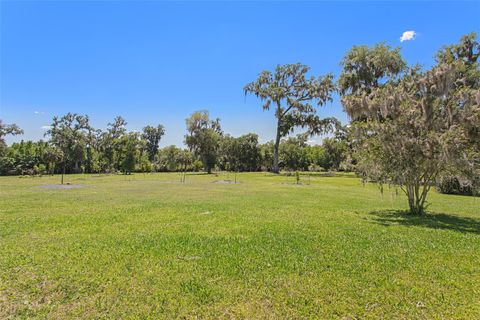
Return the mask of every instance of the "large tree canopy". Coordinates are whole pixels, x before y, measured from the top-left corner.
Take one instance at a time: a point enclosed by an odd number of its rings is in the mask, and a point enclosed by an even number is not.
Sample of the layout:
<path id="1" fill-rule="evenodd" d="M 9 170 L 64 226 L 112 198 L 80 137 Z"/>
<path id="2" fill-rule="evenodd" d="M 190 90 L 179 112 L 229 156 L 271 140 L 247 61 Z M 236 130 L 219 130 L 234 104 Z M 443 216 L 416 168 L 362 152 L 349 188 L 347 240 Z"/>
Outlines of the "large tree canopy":
<path id="1" fill-rule="evenodd" d="M 369 50 L 368 55 L 361 51 L 360 57 L 355 56 L 356 49 L 348 53 L 343 63 L 346 67 L 340 79 L 351 79 L 340 83 L 344 108 L 352 119 L 357 135 L 357 157 L 359 161 L 357 169 L 365 178 L 378 182 L 399 185 L 408 197 L 410 211 L 415 214 L 423 214 L 425 209 L 427 193 L 440 174 L 450 171 L 478 173 L 479 157 L 480 95 L 478 84 L 470 75 L 478 74 L 478 43 L 469 36 L 463 38 L 460 44 L 447 47 L 439 53 L 438 63 L 430 69 L 424 71 L 419 67 L 397 68 L 387 71 L 391 63 L 382 63 L 384 72 L 377 71 L 366 76 L 370 80 L 366 83 L 362 77 L 350 77 L 351 65 L 367 56 L 373 61 L 383 61 L 386 54 L 393 61 L 402 61 L 397 50 L 378 51 L 377 47 Z M 376 74 L 380 78 L 372 81 L 371 74 Z"/>
<path id="2" fill-rule="evenodd" d="M 363 46 L 355 46 L 350 49 L 342 60 L 341 65 L 343 70 L 338 82 L 340 93 L 344 96 L 354 94 L 359 94 L 365 92 L 369 93 L 373 88 L 377 87 L 383 82 L 405 70 L 406 64 L 400 54 L 400 48 L 393 48 L 384 44 L 378 44 L 373 47 Z"/>
<path id="3" fill-rule="evenodd" d="M 332 100 L 331 95 L 334 90 L 333 76 L 329 74 L 324 76 L 307 78 L 309 67 L 298 62 L 297 64 L 278 65 L 273 73 L 269 71 L 265 71 L 261 72 L 256 81 L 247 84 L 244 88 L 245 94 L 252 93 L 263 101 L 263 109 L 268 111 L 272 105 L 275 109 L 275 116 L 277 120 L 277 128 L 274 146 L 273 162 L 272 171 L 278 174 L 279 170 L 278 162 L 279 146 L 281 138 L 292 132 L 297 127 L 308 128 L 309 133 L 314 134 L 319 134 L 330 130 L 335 122 L 335 119 L 330 118 L 326 119 L 320 119 L 316 114 L 316 106 L 324 105 L 328 101 Z"/>
<path id="4" fill-rule="evenodd" d="M 399 47 L 394 49 L 384 44 L 378 44 L 371 48 L 367 46 L 355 46 L 350 49 L 341 61 L 342 71 L 338 81 L 338 88 L 341 95 L 341 99 L 344 109 L 353 120 L 364 120 L 372 114 L 367 103 L 367 96 L 374 90 L 394 81 L 400 75 L 406 70 L 406 63 L 400 55 Z"/>

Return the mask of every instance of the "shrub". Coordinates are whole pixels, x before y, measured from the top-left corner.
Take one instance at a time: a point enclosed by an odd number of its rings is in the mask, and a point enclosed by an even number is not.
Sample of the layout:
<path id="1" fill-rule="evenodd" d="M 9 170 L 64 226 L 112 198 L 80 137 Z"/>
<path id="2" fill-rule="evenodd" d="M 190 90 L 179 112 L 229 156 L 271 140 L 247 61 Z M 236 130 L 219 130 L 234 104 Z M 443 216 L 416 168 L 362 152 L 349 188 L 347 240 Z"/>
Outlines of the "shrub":
<path id="1" fill-rule="evenodd" d="M 39 165 L 35 165 L 33 170 L 34 170 L 35 173 L 40 175 L 45 174 L 47 170 L 46 171 L 46 166 L 43 164 L 37 164 Z"/>
<path id="2" fill-rule="evenodd" d="M 478 196 L 480 193 L 479 186 L 480 188 L 480 176 L 473 179 L 469 180 L 454 176 L 446 176 L 441 178 L 440 178 L 436 185 L 437 190 L 441 193 L 448 194 L 466 195 L 470 196 L 474 195 Z"/>
<path id="3" fill-rule="evenodd" d="M 203 167 L 203 165 L 202 161 L 199 160 L 195 160 L 192 164 L 192 168 L 194 172 L 197 172 L 202 171 Z"/>

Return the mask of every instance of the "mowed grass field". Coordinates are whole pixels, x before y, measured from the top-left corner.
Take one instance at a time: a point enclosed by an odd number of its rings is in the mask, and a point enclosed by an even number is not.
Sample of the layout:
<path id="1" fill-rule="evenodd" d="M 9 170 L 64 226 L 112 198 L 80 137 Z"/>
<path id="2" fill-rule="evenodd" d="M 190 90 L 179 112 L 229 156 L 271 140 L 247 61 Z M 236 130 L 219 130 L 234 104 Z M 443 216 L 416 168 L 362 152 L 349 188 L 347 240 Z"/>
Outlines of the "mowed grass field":
<path id="1" fill-rule="evenodd" d="M 416 218 L 400 213 L 408 207 L 403 195 L 387 188 L 382 195 L 375 185 L 363 185 L 354 175 L 302 178 L 303 185 L 293 185 L 294 178 L 263 173 L 238 174 L 239 184 L 220 184 L 213 181 L 233 179 L 233 175 L 188 174 L 184 185 L 178 173 L 161 174 L 107 175 L 69 175 L 66 182 L 81 184 L 82 188 L 60 190 L 39 188 L 39 186 L 59 183 L 59 176 L 35 178 L 0 177 L 0 318 L 107 319 L 237 318 L 346 319 L 472 319 L 480 317 L 480 199 L 430 193 L 429 217 Z"/>

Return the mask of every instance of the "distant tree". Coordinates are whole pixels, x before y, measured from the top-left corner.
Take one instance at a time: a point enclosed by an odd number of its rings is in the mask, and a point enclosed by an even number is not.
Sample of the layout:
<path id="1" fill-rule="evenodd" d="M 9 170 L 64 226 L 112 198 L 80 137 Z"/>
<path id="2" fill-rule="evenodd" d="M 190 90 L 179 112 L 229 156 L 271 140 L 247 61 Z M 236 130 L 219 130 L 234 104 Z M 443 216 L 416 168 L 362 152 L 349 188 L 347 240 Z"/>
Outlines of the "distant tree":
<path id="1" fill-rule="evenodd" d="M 326 162 L 325 149 L 320 145 L 311 145 L 306 148 L 306 150 L 308 161 L 308 171 L 318 172 L 329 168 L 325 168 Z"/>
<path id="2" fill-rule="evenodd" d="M 47 169 L 48 172 L 53 175 L 55 171 L 56 164 L 61 163 L 62 157 L 62 153 L 57 147 L 53 146 L 49 146 L 45 151 L 44 158 L 44 164 L 46 165 Z"/>
<path id="3" fill-rule="evenodd" d="M 255 171 L 259 169 L 260 163 L 260 152 L 258 140 L 258 135 L 254 133 L 248 133 L 237 138 L 239 147 L 239 171 Z"/>
<path id="4" fill-rule="evenodd" d="M 7 147 L 4 151 L 3 155 L 0 156 L 0 175 L 9 175 L 16 174 L 16 169 L 15 171 L 16 165 L 16 160 L 13 155 L 10 149 L 12 149 Z"/>
<path id="5" fill-rule="evenodd" d="M 100 172 L 100 165 L 99 161 L 100 153 L 100 148 L 101 130 L 97 130 L 90 126 L 86 129 L 85 142 L 85 150 L 86 156 L 85 163 L 85 172 L 89 173 L 96 172 Z"/>
<path id="6" fill-rule="evenodd" d="M 229 135 L 223 136 L 220 143 L 219 154 L 219 164 L 222 170 L 235 171 L 256 171 L 260 165 L 260 151 L 258 143 L 258 135 L 251 133 L 237 137 L 233 137 Z"/>
<path id="7" fill-rule="evenodd" d="M 54 167 L 54 163 L 59 163 L 62 158 L 57 157 L 58 153 L 56 148 L 45 141 L 41 140 L 35 142 L 22 140 L 20 143 L 14 143 L 10 146 L 6 148 L 5 153 L 0 158 L 0 175 L 11 174 L 18 174 L 22 175 L 27 174 L 41 174 L 47 172 L 53 173 Z"/>
<path id="8" fill-rule="evenodd" d="M 123 135 L 118 139 L 117 143 L 117 147 L 118 151 L 116 155 L 117 157 L 117 161 L 120 166 L 120 170 L 125 174 L 130 174 L 136 169 L 136 165 L 141 159 L 141 150 L 144 146 L 141 139 L 140 134 L 135 132 L 131 132 Z"/>
<path id="9" fill-rule="evenodd" d="M 146 142 L 146 148 L 148 153 L 148 157 L 150 161 L 153 161 L 157 152 L 159 147 L 159 143 L 162 137 L 165 133 L 165 129 L 161 124 L 156 127 L 150 126 L 150 125 L 143 128 L 143 132 L 142 137 Z"/>
<path id="10" fill-rule="evenodd" d="M 193 156 L 191 152 L 187 150 L 172 145 L 163 148 L 158 151 L 156 165 L 159 171 L 182 171 L 184 172 L 190 169 L 193 161 Z"/>
<path id="11" fill-rule="evenodd" d="M 181 150 L 178 155 L 178 162 L 181 166 L 181 170 L 184 171 L 186 171 L 191 164 L 192 164 L 193 160 L 192 154 L 188 150 L 182 149 Z"/>
<path id="12" fill-rule="evenodd" d="M 181 179 L 181 182 L 185 183 L 186 177 L 186 172 L 188 167 L 192 164 L 193 160 L 192 154 L 188 150 L 182 149 L 178 156 L 178 161 L 182 167 L 183 175 Z"/>
<path id="13" fill-rule="evenodd" d="M 333 75 L 328 75 L 316 78 L 315 77 L 307 78 L 306 75 L 309 70 L 308 66 L 297 63 L 297 64 L 278 65 L 273 73 L 264 70 L 258 77 L 256 81 L 248 84 L 244 87 L 245 94 L 251 93 L 258 97 L 264 102 L 263 107 L 264 110 L 269 110 L 272 104 L 275 109 L 275 116 L 277 120 L 277 124 L 276 137 L 274 143 L 273 161 L 272 172 L 279 173 L 279 146 L 281 138 L 292 132 L 297 127 L 307 127 L 310 134 L 317 134 L 329 131 L 336 122 L 333 118 L 321 119 L 316 115 L 316 109 L 315 105 L 320 106 L 332 100 L 331 95 L 334 90 Z"/>
<path id="14" fill-rule="evenodd" d="M 202 161 L 205 171 L 210 174 L 215 165 L 217 160 L 219 144 L 221 135 L 223 134 L 220 125 L 219 119 L 214 120 L 210 120 L 208 111 L 198 111 L 193 113 L 190 117 L 186 119 L 187 131 L 188 132 L 185 138 L 185 144 L 189 147 L 191 152 Z"/>
<path id="15" fill-rule="evenodd" d="M 125 146 L 124 155 L 123 153 L 121 159 L 123 160 L 120 162 L 121 166 L 121 169 L 124 174 L 130 174 L 134 171 L 135 167 L 135 151 L 134 146 L 128 138 L 124 138 L 127 140 L 127 144 Z M 129 136 L 124 136 L 127 137 Z"/>
<path id="16" fill-rule="evenodd" d="M 269 141 L 259 146 L 260 160 L 260 166 L 261 170 L 270 171 L 272 171 L 273 159 L 274 147 L 274 143 L 273 141 Z"/>
<path id="17" fill-rule="evenodd" d="M 117 116 L 112 123 L 108 123 L 108 126 L 106 131 L 99 134 L 98 141 L 100 153 L 100 166 L 103 172 L 108 171 L 113 169 L 117 170 L 121 170 L 121 163 L 115 160 L 119 159 L 118 154 L 123 150 L 120 150 L 121 146 L 119 144 L 120 139 L 127 133 L 126 127 L 127 123 L 121 116 Z"/>
<path id="18" fill-rule="evenodd" d="M 219 145 L 219 150 L 218 163 L 221 170 L 228 170 L 226 171 L 236 170 L 239 160 L 238 154 L 239 154 L 238 150 L 238 146 L 237 139 L 226 133 L 221 139 Z"/>
<path id="19" fill-rule="evenodd" d="M 72 113 L 69 113 L 60 118 L 55 116 L 49 130 L 44 134 L 50 136 L 50 143 L 59 150 L 61 157 L 62 169 L 61 182 L 63 185 L 64 179 L 64 175 L 66 172 L 67 164 L 73 163 L 75 171 L 79 170 L 79 164 L 83 159 L 84 154 L 83 152 L 87 135 L 90 128 L 88 116 L 85 116 Z"/>
<path id="20" fill-rule="evenodd" d="M 347 159 L 348 153 L 348 146 L 346 141 L 340 140 L 334 137 L 325 138 L 322 142 L 322 146 L 324 150 L 325 154 L 325 162 L 323 166 L 326 170 L 339 170 L 341 164 Z"/>
<path id="21" fill-rule="evenodd" d="M 424 72 L 417 66 L 406 69 L 398 51 L 380 45 L 371 49 L 353 50 L 349 52 L 343 62 L 344 70 L 340 79 L 342 102 L 346 111 L 353 120 L 352 126 L 356 129 L 357 140 L 356 145 L 357 169 L 364 178 L 378 182 L 398 185 L 407 196 L 411 214 L 421 214 L 425 212 L 427 194 L 438 176 L 443 172 L 453 171 L 478 172 L 479 163 L 480 94 L 476 79 L 469 77 L 478 73 L 478 43 L 469 36 L 462 38 L 461 43 L 441 52 L 437 64 Z M 363 65 L 366 60 L 366 71 L 360 72 L 351 66 Z M 454 51 L 456 55 L 445 53 Z"/>
<path id="22" fill-rule="evenodd" d="M 300 170 L 307 170 L 309 165 L 309 161 L 307 149 L 307 144 L 308 134 L 300 134 L 295 137 L 288 137 L 287 139 L 283 139 L 280 144 L 280 157 L 279 166 L 287 170 L 293 171 Z"/>
<path id="23" fill-rule="evenodd" d="M 8 156 L 14 158 L 14 170 L 17 174 L 26 175 L 24 174 L 31 175 L 35 173 L 34 168 L 40 163 L 41 159 L 42 148 L 44 143 L 41 140 L 38 144 L 32 141 L 22 141 L 21 142 L 12 144 L 9 151 L 10 151 Z"/>
<path id="24" fill-rule="evenodd" d="M 127 123 L 125 119 L 120 116 L 116 116 L 118 117 L 115 117 L 113 122 L 108 124 L 108 128 L 107 130 L 112 139 L 116 139 L 120 138 L 124 135 L 125 135 L 127 131 L 126 128 Z"/>
<path id="25" fill-rule="evenodd" d="M 19 128 L 16 124 L 4 124 L 1 118 L 0 120 L 0 155 L 1 157 L 4 153 L 6 148 L 5 136 L 10 135 L 19 135 L 23 134 L 23 130 Z"/>
<path id="26" fill-rule="evenodd" d="M 159 150 L 158 153 L 158 159 L 157 163 L 161 171 L 175 171 L 180 170 L 181 166 L 180 156 L 183 150 L 174 145 L 170 145 Z"/>

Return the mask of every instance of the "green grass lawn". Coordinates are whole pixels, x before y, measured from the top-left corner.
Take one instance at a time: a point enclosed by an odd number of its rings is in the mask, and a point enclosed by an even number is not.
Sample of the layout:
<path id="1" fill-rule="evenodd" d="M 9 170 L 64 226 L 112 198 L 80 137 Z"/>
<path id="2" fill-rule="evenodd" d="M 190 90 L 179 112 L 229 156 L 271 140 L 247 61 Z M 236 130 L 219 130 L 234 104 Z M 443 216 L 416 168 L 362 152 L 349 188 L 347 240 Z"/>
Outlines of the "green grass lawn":
<path id="1" fill-rule="evenodd" d="M 400 213 L 408 207 L 404 196 L 387 189 L 382 195 L 376 185 L 363 186 L 355 176 L 325 177 L 302 177 L 304 185 L 293 185 L 294 178 L 263 173 L 238 174 L 239 184 L 218 184 L 213 181 L 233 179 L 233 175 L 187 174 L 186 184 L 179 183 L 180 174 L 169 173 L 125 176 L 69 175 L 65 181 L 85 186 L 77 189 L 53 190 L 38 187 L 59 182 L 59 176 L 35 178 L 0 177 L 0 318 L 87 318 L 91 319 L 160 318 L 323 318 L 354 319 L 376 318 L 395 319 L 472 319 L 480 316 L 480 199 L 430 193 L 429 217 L 416 218 Z"/>

